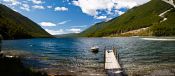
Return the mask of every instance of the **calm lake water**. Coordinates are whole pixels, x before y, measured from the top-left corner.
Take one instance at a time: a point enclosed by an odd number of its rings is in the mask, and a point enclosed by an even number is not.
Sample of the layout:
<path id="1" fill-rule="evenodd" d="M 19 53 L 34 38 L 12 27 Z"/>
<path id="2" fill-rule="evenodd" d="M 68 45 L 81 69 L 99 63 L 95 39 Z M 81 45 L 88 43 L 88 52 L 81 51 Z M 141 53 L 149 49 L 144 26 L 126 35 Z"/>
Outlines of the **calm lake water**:
<path id="1" fill-rule="evenodd" d="M 46 71 L 51 74 L 67 74 L 84 76 L 85 75 L 98 75 L 102 76 L 105 75 L 104 66 L 104 48 L 105 46 L 109 48 L 111 50 L 112 46 L 116 47 L 120 55 L 120 60 L 123 66 L 128 74 L 133 76 L 137 74 L 140 75 L 148 75 L 158 73 L 162 71 L 171 75 L 175 74 L 175 41 L 153 40 L 145 40 L 141 38 L 137 37 L 120 37 L 118 38 L 47 38 L 35 39 L 13 40 L 5 40 L 4 39 L 2 48 L 4 52 L 11 51 L 14 53 L 19 54 L 25 58 L 24 63 L 31 66 L 36 69 Z M 100 47 L 100 48 L 99 52 L 95 54 L 91 52 L 90 47 L 95 45 Z"/>

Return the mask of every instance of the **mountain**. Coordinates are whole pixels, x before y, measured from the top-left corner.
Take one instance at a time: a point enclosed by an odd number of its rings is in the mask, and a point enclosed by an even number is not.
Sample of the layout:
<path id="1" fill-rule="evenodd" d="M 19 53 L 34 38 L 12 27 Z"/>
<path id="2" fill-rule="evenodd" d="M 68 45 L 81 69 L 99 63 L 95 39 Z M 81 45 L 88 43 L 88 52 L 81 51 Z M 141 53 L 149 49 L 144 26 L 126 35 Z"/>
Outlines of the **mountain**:
<path id="1" fill-rule="evenodd" d="M 124 14 L 109 21 L 105 22 L 101 22 L 96 24 L 82 32 L 78 35 L 85 37 L 96 37 L 113 36 L 136 36 L 134 35 L 141 36 L 175 36 L 175 8 L 171 5 L 161 0 L 151 0 L 151 1 L 147 3 L 133 8 L 129 10 Z"/>
<path id="2" fill-rule="evenodd" d="M 16 39 L 31 38 L 46 37 L 53 37 L 43 29 L 37 24 L 35 23 L 31 20 L 26 17 L 22 16 L 20 13 L 16 12 L 9 8 L 4 5 L 0 4 L 0 34 L 2 35 L 3 39 Z"/>
<path id="3" fill-rule="evenodd" d="M 68 34 L 56 35 L 54 36 L 57 38 L 75 38 L 80 36 L 76 33 L 70 33 Z"/>

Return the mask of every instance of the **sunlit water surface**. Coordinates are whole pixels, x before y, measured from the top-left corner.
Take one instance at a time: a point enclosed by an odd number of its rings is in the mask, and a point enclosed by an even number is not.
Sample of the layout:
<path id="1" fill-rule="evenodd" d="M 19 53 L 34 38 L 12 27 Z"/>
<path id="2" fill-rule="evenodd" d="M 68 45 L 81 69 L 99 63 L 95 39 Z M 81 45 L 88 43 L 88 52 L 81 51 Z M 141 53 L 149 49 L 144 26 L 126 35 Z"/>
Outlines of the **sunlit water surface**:
<path id="1" fill-rule="evenodd" d="M 20 54 L 24 57 L 24 62 L 25 64 L 33 67 L 33 68 L 46 71 L 51 74 L 76 75 L 101 75 L 99 76 L 105 75 L 104 66 L 104 48 L 105 46 L 111 50 L 112 46 L 116 47 L 120 55 L 120 60 L 122 64 L 123 67 L 129 75 L 143 74 L 144 75 L 150 74 L 154 74 L 155 70 L 162 70 L 169 71 L 165 73 L 173 73 L 171 74 L 172 76 L 175 71 L 175 41 L 167 40 L 152 40 L 136 37 L 121 37 L 117 38 L 47 38 L 35 39 L 13 40 L 7 40 L 3 41 L 3 44 L 2 49 L 5 51 L 12 51 L 13 53 Z M 90 47 L 95 46 L 93 45 L 101 47 L 100 48 L 99 52 L 95 54 L 95 53 L 91 52 Z"/>

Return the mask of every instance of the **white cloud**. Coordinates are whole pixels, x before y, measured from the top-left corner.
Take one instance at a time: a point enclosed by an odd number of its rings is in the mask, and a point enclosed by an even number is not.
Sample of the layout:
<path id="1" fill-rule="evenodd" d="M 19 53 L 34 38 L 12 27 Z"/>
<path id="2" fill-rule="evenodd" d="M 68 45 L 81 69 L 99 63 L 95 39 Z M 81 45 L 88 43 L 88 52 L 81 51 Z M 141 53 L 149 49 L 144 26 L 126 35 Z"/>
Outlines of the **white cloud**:
<path id="1" fill-rule="evenodd" d="M 21 4 L 23 5 L 19 8 L 26 11 L 30 11 L 30 6 L 27 4 Z"/>
<path id="2" fill-rule="evenodd" d="M 66 29 L 68 32 L 73 33 L 80 33 L 81 31 L 82 30 L 77 28 L 74 28 L 70 29 Z"/>
<path id="3" fill-rule="evenodd" d="M 16 0 L 4 0 L 2 1 L 8 3 L 12 5 L 18 5 L 22 3 Z"/>
<path id="4" fill-rule="evenodd" d="M 5 2 L 10 2 L 15 0 L 2 0 Z"/>
<path id="5" fill-rule="evenodd" d="M 138 3 L 133 0 L 115 0 L 115 4 L 116 3 L 118 4 L 114 5 L 115 10 L 116 9 L 125 8 L 129 8 L 129 9 L 134 7 L 135 6 L 139 5 L 137 4 Z"/>
<path id="6" fill-rule="evenodd" d="M 106 18 L 105 22 L 109 21 L 110 20 L 114 18 Z"/>
<path id="7" fill-rule="evenodd" d="M 74 0 L 72 1 L 73 5 L 78 6 L 81 8 L 82 12 L 88 15 L 93 16 L 95 17 L 93 18 L 101 19 L 105 19 L 105 18 L 104 14 L 102 17 L 101 15 L 101 11 L 107 12 L 106 13 L 106 15 L 113 15 L 114 13 L 118 13 L 120 15 L 124 12 L 112 12 L 112 10 L 116 10 L 120 11 L 118 10 L 122 8 L 127 8 L 129 9 L 135 6 L 137 6 L 147 2 L 151 0 Z"/>
<path id="8" fill-rule="evenodd" d="M 47 6 L 47 8 L 52 8 L 52 6 Z"/>
<path id="9" fill-rule="evenodd" d="M 121 15 L 125 13 L 126 12 L 118 11 L 120 10 L 115 10 L 115 12 L 119 15 Z"/>
<path id="10" fill-rule="evenodd" d="M 41 26 L 56 26 L 56 24 L 51 22 L 43 22 L 39 23 Z"/>
<path id="11" fill-rule="evenodd" d="M 28 3 L 28 1 L 26 0 L 27 1 L 22 1 L 22 3 Z"/>
<path id="12" fill-rule="evenodd" d="M 98 19 L 106 19 L 108 17 L 106 16 L 98 16 L 94 18 Z"/>
<path id="13" fill-rule="evenodd" d="M 71 20 L 66 20 L 68 21 L 63 21 L 58 23 L 58 25 L 62 25 L 65 24 Z"/>
<path id="14" fill-rule="evenodd" d="M 43 0 L 30 0 L 35 4 L 40 4 L 45 3 L 41 1 Z"/>
<path id="15" fill-rule="evenodd" d="M 55 11 L 68 11 L 68 8 L 64 7 L 55 7 Z"/>
<path id="16" fill-rule="evenodd" d="M 37 5 L 33 5 L 35 6 L 32 6 L 32 8 L 37 9 L 45 9 L 44 6 Z"/>
<path id="17" fill-rule="evenodd" d="M 105 20 L 106 22 L 112 19 L 112 18 L 105 16 L 95 16 L 96 20 L 97 19 Z M 121 14 L 121 13 L 120 12 L 120 14 Z"/>
<path id="18" fill-rule="evenodd" d="M 73 28 L 69 29 L 61 29 L 55 30 L 49 29 L 45 29 L 47 32 L 53 35 L 58 35 L 72 33 L 80 33 L 82 30 L 78 28 Z"/>
<path id="19" fill-rule="evenodd" d="M 45 29 L 47 32 L 53 35 L 55 35 L 66 34 L 63 29 L 55 30 Z"/>
<path id="20" fill-rule="evenodd" d="M 83 13 L 85 13 L 92 16 L 95 16 L 99 14 L 98 11 L 99 10 L 107 10 L 105 9 L 110 10 L 111 10 L 112 7 L 113 9 L 114 3 L 111 1 L 113 0 L 80 0 L 76 1 L 73 1 L 73 4 L 80 7 Z"/>

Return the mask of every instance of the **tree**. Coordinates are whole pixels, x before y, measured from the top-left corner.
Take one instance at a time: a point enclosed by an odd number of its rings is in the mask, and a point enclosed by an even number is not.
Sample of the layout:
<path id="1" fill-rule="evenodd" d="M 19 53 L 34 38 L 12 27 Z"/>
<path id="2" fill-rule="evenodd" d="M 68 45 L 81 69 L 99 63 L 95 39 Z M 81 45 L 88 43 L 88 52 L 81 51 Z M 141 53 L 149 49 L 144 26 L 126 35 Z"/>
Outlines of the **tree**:
<path id="1" fill-rule="evenodd" d="M 2 38 L 1 34 L 0 33 L 0 53 L 1 51 L 2 40 L 1 42 Z"/>

